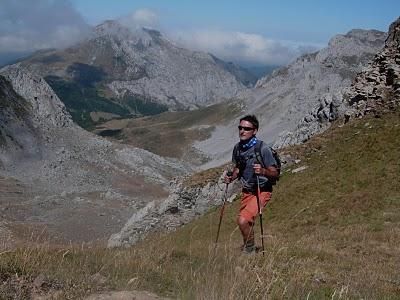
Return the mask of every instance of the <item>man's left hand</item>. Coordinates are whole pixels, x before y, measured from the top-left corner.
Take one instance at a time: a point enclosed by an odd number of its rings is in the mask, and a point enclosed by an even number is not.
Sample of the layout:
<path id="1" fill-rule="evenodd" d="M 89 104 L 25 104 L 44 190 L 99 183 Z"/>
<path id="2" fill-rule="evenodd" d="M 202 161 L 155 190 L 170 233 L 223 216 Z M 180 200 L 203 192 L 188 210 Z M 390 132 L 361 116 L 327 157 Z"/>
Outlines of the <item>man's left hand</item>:
<path id="1" fill-rule="evenodd" d="M 262 169 L 263 169 L 261 165 L 259 164 L 254 164 L 253 167 L 254 173 L 260 175 L 262 174 Z"/>

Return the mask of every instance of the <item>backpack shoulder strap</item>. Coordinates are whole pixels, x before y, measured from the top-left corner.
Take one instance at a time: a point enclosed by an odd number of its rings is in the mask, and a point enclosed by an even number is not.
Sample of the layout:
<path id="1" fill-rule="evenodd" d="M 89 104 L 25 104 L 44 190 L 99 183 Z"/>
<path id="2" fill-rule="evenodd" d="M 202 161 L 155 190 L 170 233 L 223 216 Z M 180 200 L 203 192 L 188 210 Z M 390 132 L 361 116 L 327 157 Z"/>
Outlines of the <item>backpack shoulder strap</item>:
<path id="1" fill-rule="evenodd" d="M 276 162 L 275 168 L 276 167 L 278 171 L 279 174 L 281 169 L 281 163 L 282 165 L 281 159 L 278 152 L 276 151 L 278 150 L 276 150 L 271 147 L 270 147 L 272 154 Z"/>
<path id="2" fill-rule="evenodd" d="M 239 143 L 236 143 L 233 150 L 234 155 L 236 163 L 238 163 L 240 158 L 240 150 Z"/>
<path id="3" fill-rule="evenodd" d="M 258 163 L 264 168 L 265 168 L 265 165 L 262 158 L 261 151 L 263 143 L 263 141 L 258 140 L 256 144 L 254 149 L 255 157 Z"/>

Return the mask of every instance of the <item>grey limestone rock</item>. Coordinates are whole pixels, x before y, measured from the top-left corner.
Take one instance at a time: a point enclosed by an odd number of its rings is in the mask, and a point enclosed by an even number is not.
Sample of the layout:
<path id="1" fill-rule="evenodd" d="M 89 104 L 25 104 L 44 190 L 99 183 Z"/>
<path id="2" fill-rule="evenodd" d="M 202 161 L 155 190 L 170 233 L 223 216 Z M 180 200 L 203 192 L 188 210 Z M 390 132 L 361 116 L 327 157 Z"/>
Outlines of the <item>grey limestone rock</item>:
<path id="1" fill-rule="evenodd" d="M 361 117 L 367 114 L 372 114 L 379 115 L 381 111 L 390 110 L 400 105 L 400 18 L 390 25 L 387 39 L 386 39 L 384 48 L 380 52 L 376 54 L 374 58 L 364 70 L 358 74 L 351 86 L 347 87 L 344 92 L 347 103 L 350 107 L 348 117 Z"/>
<path id="2" fill-rule="evenodd" d="M 142 209 L 137 211 L 128 221 L 121 230 L 121 231 L 112 235 L 108 242 L 108 247 L 112 248 L 114 247 L 129 246 L 144 238 L 149 231 L 153 229 L 158 229 L 170 231 L 178 227 L 191 221 L 200 215 L 204 214 L 212 206 L 219 205 L 223 200 L 225 189 L 225 185 L 222 181 L 222 177 L 215 183 L 208 183 L 200 186 L 188 187 L 182 184 L 184 178 L 178 178 L 171 183 L 169 197 L 160 203 L 151 202 Z M 229 185 L 227 198 L 232 197 L 237 190 L 237 185 Z"/>

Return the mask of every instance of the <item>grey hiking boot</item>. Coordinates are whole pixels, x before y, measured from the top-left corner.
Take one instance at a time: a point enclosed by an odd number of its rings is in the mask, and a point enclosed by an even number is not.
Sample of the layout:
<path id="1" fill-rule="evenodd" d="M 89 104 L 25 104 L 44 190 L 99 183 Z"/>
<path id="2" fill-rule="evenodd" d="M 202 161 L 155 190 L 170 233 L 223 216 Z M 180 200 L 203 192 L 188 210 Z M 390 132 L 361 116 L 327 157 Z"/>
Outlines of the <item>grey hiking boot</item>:
<path id="1" fill-rule="evenodd" d="M 252 254 L 256 252 L 256 248 L 255 244 L 251 244 L 253 245 L 245 245 L 243 248 L 242 252 L 245 254 Z"/>

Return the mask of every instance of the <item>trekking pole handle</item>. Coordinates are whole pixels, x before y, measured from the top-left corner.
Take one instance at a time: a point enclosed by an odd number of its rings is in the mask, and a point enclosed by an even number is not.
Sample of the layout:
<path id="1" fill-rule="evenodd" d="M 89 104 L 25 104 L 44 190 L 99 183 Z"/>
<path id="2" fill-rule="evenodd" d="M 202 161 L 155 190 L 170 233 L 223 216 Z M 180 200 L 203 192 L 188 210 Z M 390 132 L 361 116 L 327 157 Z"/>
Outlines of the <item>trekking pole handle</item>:
<path id="1" fill-rule="evenodd" d="M 233 172 L 230 170 L 228 170 L 225 175 L 225 178 L 228 177 L 232 177 L 233 176 Z M 226 182 L 225 180 L 225 182 L 228 187 L 229 183 L 233 180 L 231 178 L 229 180 L 229 182 Z"/>

